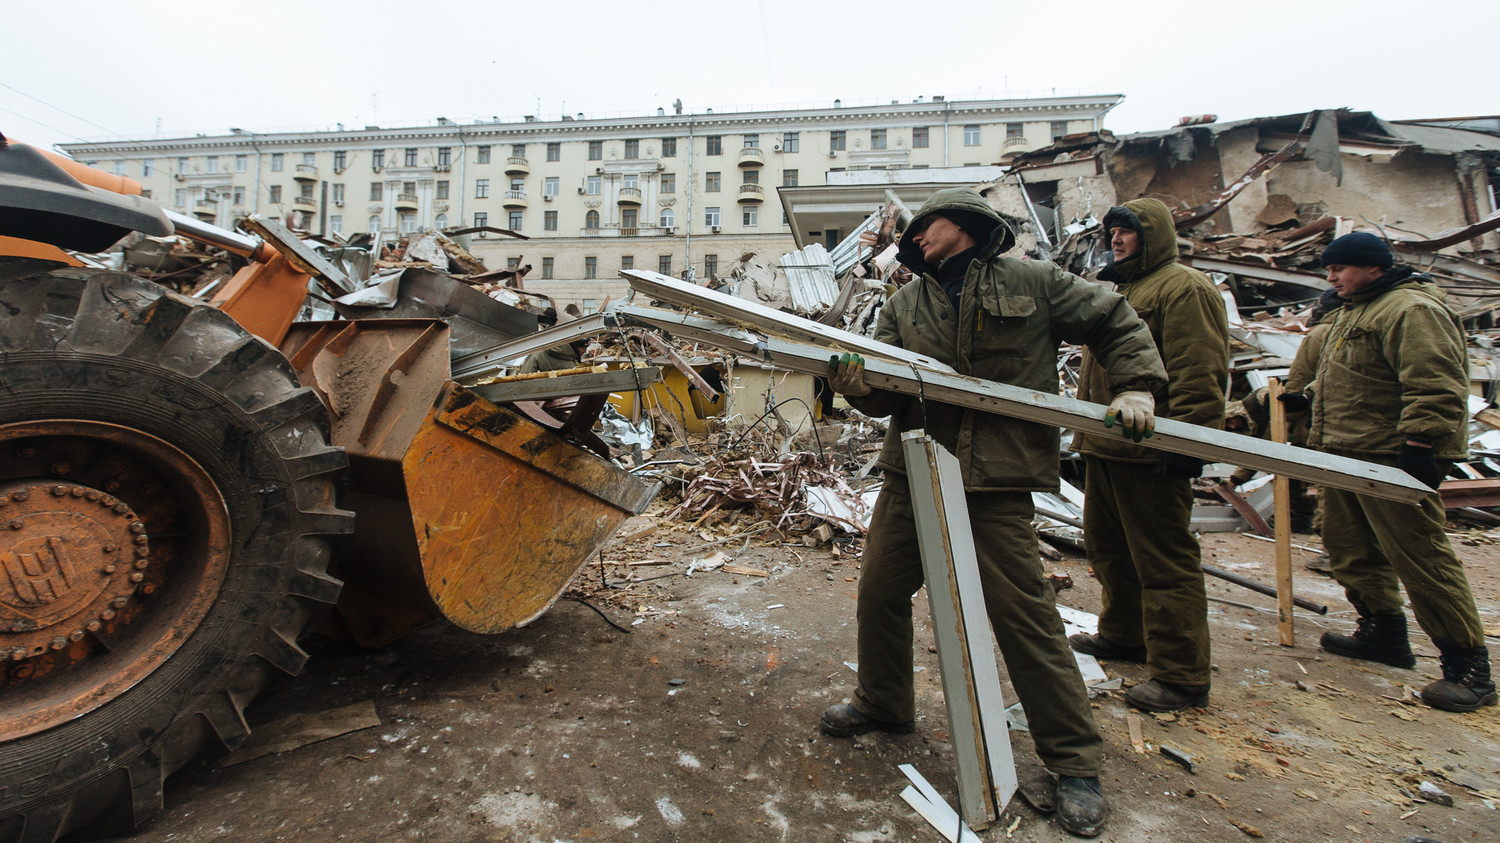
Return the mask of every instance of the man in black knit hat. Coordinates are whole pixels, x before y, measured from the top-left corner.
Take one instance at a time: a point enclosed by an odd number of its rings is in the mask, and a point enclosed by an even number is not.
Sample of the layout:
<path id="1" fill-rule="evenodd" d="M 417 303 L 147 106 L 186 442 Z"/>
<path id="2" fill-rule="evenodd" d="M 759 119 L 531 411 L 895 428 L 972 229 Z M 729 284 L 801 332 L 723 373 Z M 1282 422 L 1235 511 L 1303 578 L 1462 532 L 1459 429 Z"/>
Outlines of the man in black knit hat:
<path id="1" fill-rule="evenodd" d="M 1318 362 L 1312 395 L 1289 393 L 1282 397 L 1289 407 L 1311 406 L 1313 414 L 1308 444 L 1320 450 L 1400 468 L 1436 490 L 1454 461 L 1467 457 L 1468 379 L 1466 346 L 1460 322 L 1430 278 L 1407 266 L 1397 266 L 1386 243 L 1371 233 L 1357 232 L 1335 239 L 1321 255 L 1330 283 L 1345 303 L 1334 314 Z M 1325 651 L 1409 669 L 1417 663 L 1408 641 L 1400 584 L 1404 585 L 1418 623 L 1439 649 L 1443 678 L 1422 688 L 1422 701 L 1435 708 L 1464 713 L 1497 703 L 1484 632 L 1466 576 L 1445 535 L 1445 509 L 1438 494 L 1428 494 L 1416 506 L 1325 487 L 1323 535 L 1333 574 L 1360 616 L 1354 635 L 1325 632 L 1320 642 Z"/>

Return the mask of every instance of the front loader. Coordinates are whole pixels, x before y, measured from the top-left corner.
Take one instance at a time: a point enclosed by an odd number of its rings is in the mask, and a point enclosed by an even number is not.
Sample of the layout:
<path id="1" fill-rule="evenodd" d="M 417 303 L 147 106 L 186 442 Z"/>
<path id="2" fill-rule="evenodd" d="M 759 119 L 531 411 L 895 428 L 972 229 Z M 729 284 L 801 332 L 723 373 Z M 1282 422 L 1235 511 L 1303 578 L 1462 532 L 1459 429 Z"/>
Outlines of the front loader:
<path id="1" fill-rule="evenodd" d="M 312 278 L 336 293 L 336 272 L 296 237 L 268 220 L 253 226 L 259 238 L 196 223 L 139 197 L 139 185 L 0 137 L 0 840 L 48 841 L 127 830 L 161 810 L 164 778 L 198 755 L 228 751 L 249 735 L 244 709 L 265 688 L 300 671 L 307 658 L 297 639 L 321 621 L 363 644 L 377 645 L 438 617 L 475 632 L 499 633 L 534 620 L 554 602 L 587 560 L 629 516 L 645 508 L 656 488 L 505 406 L 494 405 L 449 379 L 449 325 L 439 319 L 363 319 L 297 323 Z M 121 272 L 83 267 L 66 250 L 98 253 L 130 232 L 184 235 L 238 254 L 249 262 L 207 303 Z M 535 318 L 515 310 L 510 329 L 535 330 Z"/>

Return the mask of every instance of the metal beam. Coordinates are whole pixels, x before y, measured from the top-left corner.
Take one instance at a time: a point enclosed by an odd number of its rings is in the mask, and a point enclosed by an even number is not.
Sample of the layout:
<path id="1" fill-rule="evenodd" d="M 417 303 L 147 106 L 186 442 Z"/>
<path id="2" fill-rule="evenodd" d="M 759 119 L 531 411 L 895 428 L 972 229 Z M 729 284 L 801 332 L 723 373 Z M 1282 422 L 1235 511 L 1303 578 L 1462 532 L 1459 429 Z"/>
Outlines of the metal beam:
<path id="1" fill-rule="evenodd" d="M 530 354 L 597 334 L 616 325 L 614 318 L 609 314 L 601 312 L 530 334 L 512 341 L 452 360 L 452 378 L 472 380 L 492 376 L 500 372 L 509 361 L 523 359 Z"/>
<path id="2" fill-rule="evenodd" d="M 608 310 L 621 318 L 640 326 L 660 328 L 676 336 L 693 340 L 742 355 L 758 357 L 760 337 L 738 327 L 720 321 L 674 311 L 621 303 L 611 303 Z"/>
<path id="3" fill-rule="evenodd" d="M 1324 278 L 1316 274 L 1256 264 L 1199 256 L 1185 255 L 1180 257 L 1180 262 L 1204 272 L 1213 271 L 1261 280 L 1292 284 L 1318 290 L 1328 289 L 1330 285 Z"/>
<path id="4" fill-rule="evenodd" d="M 518 401 L 539 401 L 554 398 L 633 391 L 661 380 L 661 370 L 656 367 L 641 367 L 598 373 L 584 373 L 499 382 L 469 387 L 469 390 L 494 403 L 508 403 Z"/>
<path id="5" fill-rule="evenodd" d="M 684 307 L 695 308 L 708 312 L 719 318 L 743 323 L 752 327 L 774 332 L 801 341 L 879 356 L 941 372 L 954 372 L 950 367 L 934 359 L 869 339 L 864 336 L 784 313 L 758 303 L 721 293 L 647 270 L 626 270 L 621 272 L 633 289 L 652 298 Z"/>

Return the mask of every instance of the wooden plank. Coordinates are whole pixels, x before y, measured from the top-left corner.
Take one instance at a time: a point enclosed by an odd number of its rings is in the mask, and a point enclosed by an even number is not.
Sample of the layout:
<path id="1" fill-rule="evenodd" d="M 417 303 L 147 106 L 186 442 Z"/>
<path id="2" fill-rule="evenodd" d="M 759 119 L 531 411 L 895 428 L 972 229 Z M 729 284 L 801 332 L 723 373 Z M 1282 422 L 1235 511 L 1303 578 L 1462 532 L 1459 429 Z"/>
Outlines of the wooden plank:
<path id="1" fill-rule="evenodd" d="M 651 345 L 668 358 L 672 364 L 689 382 L 703 393 L 709 401 L 717 401 L 719 393 L 702 378 L 677 352 L 654 333 L 648 332 L 643 335 Z"/>
<path id="2" fill-rule="evenodd" d="M 1271 537 L 1274 532 L 1271 527 L 1244 495 L 1222 483 L 1213 490 L 1234 509 L 1248 524 L 1253 531 L 1262 536 Z"/>
<path id="3" fill-rule="evenodd" d="M 537 401 L 555 398 L 595 394 L 634 391 L 638 385 L 644 387 L 661 380 L 661 370 L 655 366 L 598 373 L 584 373 L 499 382 L 471 387 L 471 391 L 494 403 L 508 403 L 516 401 Z"/>
<path id="4" fill-rule="evenodd" d="M 952 372 L 952 368 L 934 359 L 872 340 L 866 337 L 772 309 L 758 303 L 721 293 L 648 270 L 624 270 L 620 274 L 628 280 L 632 288 L 653 298 L 680 306 L 700 309 L 722 319 L 727 319 L 793 338 L 798 341 L 838 347 L 850 351 L 879 356 L 925 367 L 934 371 Z"/>
<path id="5" fill-rule="evenodd" d="M 1295 646 L 1295 637 L 1293 623 L 1293 576 L 1291 552 L 1290 478 L 1278 473 L 1273 479 L 1275 552 L 1279 642 L 1283 646 Z M 1283 393 L 1279 378 L 1271 378 L 1268 383 L 1267 402 L 1269 406 L 1272 442 L 1287 443 L 1287 436 L 1285 406 L 1278 398 Z"/>
<path id="6" fill-rule="evenodd" d="M 902 436 L 912 496 L 921 559 L 926 581 L 958 771 L 959 799 L 964 821 L 981 830 L 1003 813 L 1018 785 L 1006 722 L 1005 709 L 966 502 L 958 460 L 920 430 Z"/>
<path id="7" fill-rule="evenodd" d="M 1439 490 L 1445 508 L 1452 509 L 1480 507 L 1500 506 L 1500 477 L 1462 480 L 1443 480 Z"/>

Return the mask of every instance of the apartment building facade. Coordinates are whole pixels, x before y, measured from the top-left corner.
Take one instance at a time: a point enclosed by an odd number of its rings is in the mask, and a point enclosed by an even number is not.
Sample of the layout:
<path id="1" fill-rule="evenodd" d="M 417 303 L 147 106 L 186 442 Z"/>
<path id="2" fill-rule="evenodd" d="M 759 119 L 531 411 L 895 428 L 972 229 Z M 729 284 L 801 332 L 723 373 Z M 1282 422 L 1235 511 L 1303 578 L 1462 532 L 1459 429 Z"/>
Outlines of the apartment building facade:
<path id="1" fill-rule="evenodd" d="M 658 113 L 653 116 L 599 119 L 572 118 L 461 123 L 439 118 L 434 125 L 265 134 L 233 129 L 226 135 L 59 145 L 71 158 L 136 179 L 163 206 L 227 228 L 251 213 L 285 217 L 307 232 L 345 236 L 380 231 L 388 240 L 423 230 L 486 226 L 514 231 L 526 240 L 480 231 L 469 238 L 470 249 L 493 268 L 530 264 L 529 281 L 610 279 L 622 269 L 641 268 L 703 279 L 747 253 L 779 254 L 799 247 L 777 193 L 781 188 L 826 184 L 830 172 L 995 165 L 1070 133 L 1097 130 L 1122 95 L 1003 100 L 953 101 L 937 98 L 885 105 L 723 113 Z M 796 232 L 805 240 L 834 244 L 849 232 L 830 228 Z"/>

